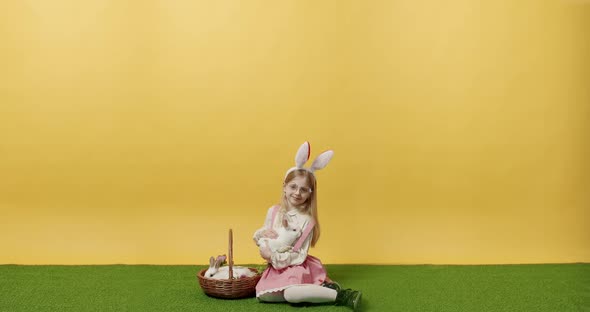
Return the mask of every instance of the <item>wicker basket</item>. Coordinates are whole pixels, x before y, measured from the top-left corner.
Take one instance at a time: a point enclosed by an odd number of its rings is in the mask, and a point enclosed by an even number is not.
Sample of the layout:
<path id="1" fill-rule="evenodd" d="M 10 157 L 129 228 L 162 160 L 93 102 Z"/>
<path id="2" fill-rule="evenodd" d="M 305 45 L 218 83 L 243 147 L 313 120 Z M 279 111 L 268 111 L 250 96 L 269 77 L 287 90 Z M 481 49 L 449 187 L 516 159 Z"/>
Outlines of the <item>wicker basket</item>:
<path id="1" fill-rule="evenodd" d="M 197 275 L 199 283 L 205 294 L 217 298 L 232 299 L 252 297 L 255 296 L 255 287 L 261 277 L 261 275 L 256 268 L 248 268 L 252 271 L 258 273 L 254 276 L 248 277 L 233 278 L 233 234 L 231 228 L 229 231 L 229 259 L 228 263 L 229 269 L 229 279 L 214 279 L 205 277 L 204 274 L 208 269 L 202 269 Z"/>

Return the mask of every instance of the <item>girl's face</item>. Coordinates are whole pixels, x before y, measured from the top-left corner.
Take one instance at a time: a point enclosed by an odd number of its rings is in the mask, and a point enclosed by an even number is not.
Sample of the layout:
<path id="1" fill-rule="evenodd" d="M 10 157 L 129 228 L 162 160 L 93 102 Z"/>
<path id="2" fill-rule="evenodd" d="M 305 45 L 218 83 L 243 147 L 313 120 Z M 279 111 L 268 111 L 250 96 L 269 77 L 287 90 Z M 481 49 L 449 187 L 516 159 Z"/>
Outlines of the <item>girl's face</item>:
<path id="1" fill-rule="evenodd" d="M 305 203 L 310 197 L 313 191 L 310 187 L 307 179 L 303 176 L 295 176 L 292 180 L 286 183 L 283 188 L 285 193 L 286 198 L 291 207 L 296 207 L 301 205 Z"/>

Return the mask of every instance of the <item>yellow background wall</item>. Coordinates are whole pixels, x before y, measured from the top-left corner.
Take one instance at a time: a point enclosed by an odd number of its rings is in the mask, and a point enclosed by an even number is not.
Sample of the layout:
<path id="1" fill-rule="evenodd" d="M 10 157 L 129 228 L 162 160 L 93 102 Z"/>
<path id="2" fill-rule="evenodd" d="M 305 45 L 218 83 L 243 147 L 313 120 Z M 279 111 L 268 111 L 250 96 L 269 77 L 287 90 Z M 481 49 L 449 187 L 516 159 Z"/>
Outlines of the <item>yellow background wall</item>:
<path id="1" fill-rule="evenodd" d="M 312 157 L 329 148 L 336 150 L 331 164 L 317 175 L 322 238 L 312 253 L 327 263 L 442 264 L 576 262 L 590 262 L 590 4 L 586 1 L 142 1 L 7 0 L 0 3 L 0 263 L 41 264 L 101 264 L 105 263 L 206 264 L 210 255 L 227 252 L 227 228 L 234 228 L 236 263 L 261 263 L 250 236 L 262 224 L 267 208 L 279 200 L 284 171 L 292 165 L 295 151 L 305 139 L 312 143 Z"/>

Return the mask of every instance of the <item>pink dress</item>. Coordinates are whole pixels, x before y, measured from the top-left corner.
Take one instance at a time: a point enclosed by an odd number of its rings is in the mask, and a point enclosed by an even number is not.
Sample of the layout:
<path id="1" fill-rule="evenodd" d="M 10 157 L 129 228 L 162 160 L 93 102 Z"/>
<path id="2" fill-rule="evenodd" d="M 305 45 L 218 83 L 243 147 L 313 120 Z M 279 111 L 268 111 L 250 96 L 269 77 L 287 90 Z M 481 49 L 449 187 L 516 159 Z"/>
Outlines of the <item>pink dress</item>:
<path id="1" fill-rule="evenodd" d="M 259 297 L 264 294 L 281 291 L 293 285 L 310 284 L 321 285 L 327 278 L 326 270 L 319 259 L 307 253 L 312 236 L 314 223 L 311 217 L 295 213 L 288 213 L 301 228 L 303 232 L 300 238 L 296 242 L 293 247 L 293 251 L 280 254 L 276 251 L 271 258 L 271 262 L 262 274 L 261 278 L 256 287 L 256 296 Z M 279 207 L 275 206 L 269 209 L 264 227 L 255 233 L 255 239 L 259 231 L 265 228 L 274 227 L 281 222 L 275 222 Z"/>

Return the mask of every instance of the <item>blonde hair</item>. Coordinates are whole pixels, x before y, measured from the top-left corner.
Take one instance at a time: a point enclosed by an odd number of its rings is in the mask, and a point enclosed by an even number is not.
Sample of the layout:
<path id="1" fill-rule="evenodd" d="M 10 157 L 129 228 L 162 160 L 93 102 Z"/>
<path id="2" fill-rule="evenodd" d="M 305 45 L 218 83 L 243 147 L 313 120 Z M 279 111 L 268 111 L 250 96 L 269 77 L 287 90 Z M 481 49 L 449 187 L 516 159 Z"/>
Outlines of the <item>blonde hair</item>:
<path id="1" fill-rule="evenodd" d="M 319 239 L 320 233 L 320 226 L 318 218 L 317 209 L 317 182 L 313 174 L 308 171 L 304 169 L 300 169 L 292 171 L 285 178 L 284 184 L 288 183 L 296 177 L 301 176 L 305 178 L 308 183 L 310 188 L 313 190 L 310 196 L 306 202 L 297 208 L 302 212 L 310 216 L 315 220 L 315 225 L 313 230 L 313 234 L 311 242 L 311 245 L 313 248 Z M 281 197 L 280 206 L 281 206 L 280 213 L 284 214 L 288 205 L 286 197 L 284 192 Z M 280 220 L 282 218 L 275 218 Z"/>

